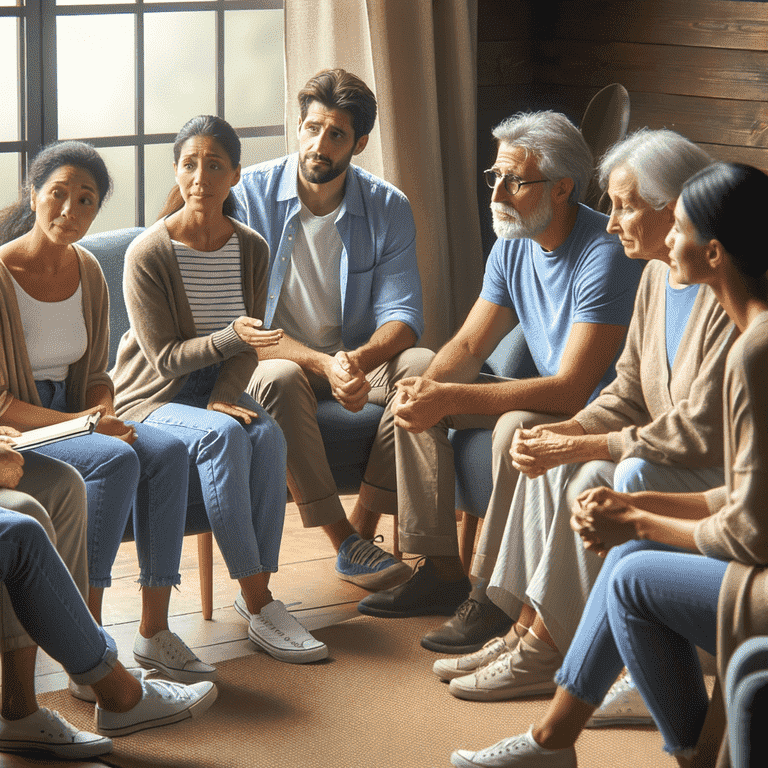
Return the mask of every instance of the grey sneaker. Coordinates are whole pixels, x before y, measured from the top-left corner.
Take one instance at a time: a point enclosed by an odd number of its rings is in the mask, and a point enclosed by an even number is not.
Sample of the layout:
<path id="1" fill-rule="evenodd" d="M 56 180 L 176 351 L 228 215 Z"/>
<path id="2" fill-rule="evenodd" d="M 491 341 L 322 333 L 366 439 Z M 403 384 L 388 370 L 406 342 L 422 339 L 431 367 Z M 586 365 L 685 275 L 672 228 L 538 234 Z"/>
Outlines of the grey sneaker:
<path id="1" fill-rule="evenodd" d="M 130 710 L 120 713 L 107 711 L 96 705 L 96 725 L 98 733 L 113 736 L 125 735 L 147 729 L 177 722 L 204 714 L 217 698 L 217 690 L 215 685 L 208 681 L 187 685 L 159 680 L 149 680 L 145 679 L 141 681 L 143 698 Z"/>
<path id="2" fill-rule="evenodd" d="M 217 673 L 215 667 L 201 661 L 179 636 L 167 630 L 155 634 L 152 638 L 145 638 L 137 631 L 134 643 L 133 655 L 136 662 L 146 669 L 155 669 L 172 679 L 184 683 L 193 683 L 203 681 L 216 681 Z"/>
<path id="3" fill-rule="evenodd" d="M 596 710 L 584 727 L 595 728 L 626 725 L 655 725 L 655 722 L 633 682 L 629 673 L 625 672 L 614 684 L 604 698 L 600 708 Z"/>
<path id="4" fill-rule="evenodd" d="M 520 640 L 516 635 L 515 639 L 508 644 L 504 637 L 499 637 L 491 639 L 479 650 L 473 653 L 458 657 L 437 660 L 433 665 L 433 671 L 442 681 L 447 681 L 464 676 L 494 661 L 504 653 L 514 650 Z"/>
<path id="5" fill-rule="evenodd" d="M 236 611 L 249 622 L 248 635 L 251 641 L 278 660 L 293 663 L 305 663 L 317 661 L 327 658 L 329 652 L 326 645 L 312 636 L 287 610 L 281 601 L 274 600 L 268 604 L 257 614 L 251 614 L 248 609 L 241 591 L 234 604 Z"/>
<path id="6" fill-rule="evenodd" d="M 576 768 L 577 764 L 575 747 L 553 750 L 544 749 L 533 740 L 531 727 L 527 733 L 507 738 L 488 748 L 474 752 L 467 750 L 457 750 L 451 756 L 451 763 L 458 768 Z"/>
<path id="7" fill-rule="evenodd" d="M 85 731 L 81 731 L 63 718 L 58 712 L 41 707 L 36 712 L 22 719 L 10 721 L 0 717 L 0 752 L 47 752 L 66 759 L 84 759 L 110 753 L 113 747 L 111 739 Z"/>
<path id="8" fill-rule="evenodd" d="M 515 650 L 502 654 L 494 661 L 471 674 L 451 680 L 449 686 L 449 692 L 458 698 L 477 701 L 490 701 L 505 700 L 528 696 L 551 694 L 556 688 L 553 678 L 563 659 L 560 653 L 529 633 L 526 637 L 520 640 Z"/>
<path id="9" fill-rule="evenodd" d="M 412 574 L 411 568 L 405 563 L 378 547 L 375 542 L 384 540 L 382 535 L 370 540 L 364 540 L 355 532 L 342 542 L 337 555 L 336 572 L 340 578 L 370 591 L 385 590 L 403 583 L 409 579 Z"/>

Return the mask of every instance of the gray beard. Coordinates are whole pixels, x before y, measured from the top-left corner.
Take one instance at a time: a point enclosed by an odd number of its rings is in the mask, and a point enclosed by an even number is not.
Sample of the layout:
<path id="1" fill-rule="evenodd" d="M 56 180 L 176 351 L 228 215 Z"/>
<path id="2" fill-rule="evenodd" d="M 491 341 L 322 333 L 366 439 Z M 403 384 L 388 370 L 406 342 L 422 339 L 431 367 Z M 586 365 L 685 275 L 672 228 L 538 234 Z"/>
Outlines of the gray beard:
<path id="1" fill-rule="evenodd" d="M 545 198 L 540 205 L 527 219 L 523 219 L 517 211 L 500 203 L 492 203 L 491 208 L 494 213 L 493 220 L 493 228 L 496 235 L 502 239 L 520 239 L 525 238 L 534 239 L 547 229 L 552 220 L 553 214 L 550 198 Z M 514 218 L 501 218 L 494 214 L 499 208 Z"/>

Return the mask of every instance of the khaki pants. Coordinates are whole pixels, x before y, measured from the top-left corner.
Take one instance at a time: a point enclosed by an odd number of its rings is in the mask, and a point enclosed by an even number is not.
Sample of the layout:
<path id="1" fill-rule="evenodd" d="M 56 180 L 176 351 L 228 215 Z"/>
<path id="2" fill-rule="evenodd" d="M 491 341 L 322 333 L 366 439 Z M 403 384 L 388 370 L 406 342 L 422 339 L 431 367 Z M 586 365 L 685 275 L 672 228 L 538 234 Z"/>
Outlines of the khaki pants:
<path id="1" fill-rule="evenodd" d="M 484 521 L 481 543 L 487 546 L 486 556 L 495 561 L 518 477 L 508 452 L 515 429 L 559 421 L 562 417 L 524 411 L 511 411 L 499 416 L 474 414 L 449 416 L 430 429 L 416 435 L 398 428 L 395 432 L 400 549 L 404 552 L 429 556 L 459 556 L 455 511 L 455 477 L 453 449 L 448 438 L 448 429 L 493 428 L 492 478 L 493 490 Z M 478 385 L 500 379 L 496 377 L 480 376 Z"/>
<path id="2" fill-rule="evenodd" d="M 316 417 L 317 400 L 331 398 L 330 389 L 326 381 L 305 373 L 297 364 L 287 360 L 266 360 L 259 363 L 247 390 L 279 424 L 287 440 L 287 469 L 289 489 L 298 506 L 305 527 L 328 525 L 342 519 L 345 515 L 326 456 Z M 390 408 L 386 407 L 375 438 L 360 491 L 360 500 L 367 509 L 394 515 L 397 511 L 397 503 L 393 419 Z M 367 376 L 372 388 L 368 398 L 371 403 L 387 406 L 395 392 L 394 383 L 404 377 L 422 375 L 434 356 L 431 350 L 411 347 L 375 369 Z"/>
<path id="3" fill-rule="evenodd" d="M 42 525 L 70 573 L 83 599 L 87 601 L 88 589 L 87 548 L 86 542 L 87 508 L 85 485 L 79 473 L 72 467 L 55 459 L 33 452 L 26 452 L 24 456 L 24 473 L 16 490 L 0 489 L 0 507 L 33 517 Z M 6 590 L 3 586 L 0 601 L 0 650 L 5 651 L 36 645 L 23 629 L 14 612 Z"/>

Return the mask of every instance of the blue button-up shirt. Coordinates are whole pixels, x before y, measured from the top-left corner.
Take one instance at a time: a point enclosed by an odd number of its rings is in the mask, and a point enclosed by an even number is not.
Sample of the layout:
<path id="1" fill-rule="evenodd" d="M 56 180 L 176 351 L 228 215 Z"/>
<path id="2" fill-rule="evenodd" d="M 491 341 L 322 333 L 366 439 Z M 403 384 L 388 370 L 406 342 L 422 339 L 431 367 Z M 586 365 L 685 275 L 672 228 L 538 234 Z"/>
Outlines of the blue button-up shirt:
<path id="1" fill-rule="evenodd" d="M 408 199 L 396 187 L 351 164 L 347 170 L 345 193 L 336 221 L 336 226 L 343 245 L 339 278 L 342 307 L 342 341 L 346 349 L 355 349 L 368 341 L 376 329 L 391 320 L 406 323 L 419 338 L 424 328 L 421 285 L 416 258 L 414 220 Z M 300 202 L 297 189 L 298 155 L 291 155 L 246 168 L 233 192 L 236 203 L 235 217 L 261 234 L 269 244 L 270 254 L 269 281 L 264 322 L 266 329 L 271 326 L 293 249 L 299 223 Z"/>

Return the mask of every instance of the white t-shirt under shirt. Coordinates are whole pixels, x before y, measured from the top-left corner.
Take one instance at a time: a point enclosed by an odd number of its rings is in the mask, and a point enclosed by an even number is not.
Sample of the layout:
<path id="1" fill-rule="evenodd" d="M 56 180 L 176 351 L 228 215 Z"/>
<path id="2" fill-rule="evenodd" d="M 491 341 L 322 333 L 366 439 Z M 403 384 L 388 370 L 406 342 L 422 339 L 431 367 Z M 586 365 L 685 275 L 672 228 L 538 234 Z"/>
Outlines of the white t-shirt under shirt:
<path id="1" fill-rule="evenodd" d="M 335 223 L 341 206 L 326 216 L 316 216 L 302 203 L 299 218 L 301 226 L 297 228 L 295 243 L 271 327 L 283 329 L 288 336 L 317 351 L 332 354 L 344 348 L 341 335 L 342 325 L 342 311 L 340 281 L 340 263 L 343 246 Z"/>
<path id="2" fill-rule="evenodd" d="M 172 242 L 195 325 L 199 338 L 223 329 L 238 317 L 247 315 L 243 298 L 240 251 L 238 238 L 234 233 L 227 242 L 219 250 L 207 252 L 197 251 L 177 241 Z"/>
<path id="3" fill-rule="evenodd" d="M 62 301 L 52 302 L 40 301 L 27 294 L 14 278 L 13 283 L 24 331 L 27 353 L 35 380 L 65 381 L 68 373 L 69 365 L 80 359 L 86 352 L 88 341 L 82 306 L 82 283 L 78 284 L 76 291 L 68 298 Z"/>

